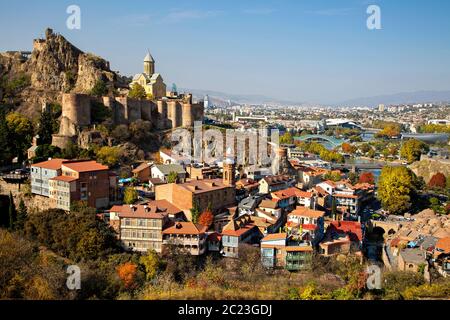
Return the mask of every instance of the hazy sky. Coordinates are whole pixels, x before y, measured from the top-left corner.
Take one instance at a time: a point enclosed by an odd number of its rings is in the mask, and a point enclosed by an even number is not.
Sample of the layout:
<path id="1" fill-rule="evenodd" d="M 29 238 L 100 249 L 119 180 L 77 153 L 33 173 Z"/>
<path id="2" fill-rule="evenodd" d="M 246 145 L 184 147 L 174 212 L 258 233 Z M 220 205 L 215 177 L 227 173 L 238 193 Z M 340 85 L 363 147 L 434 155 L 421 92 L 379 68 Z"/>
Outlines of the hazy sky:
<path id="1" fill-rule="evenodd" d="M 95 53 L 110 61 L 112 69 L 128 75 L 141 72 L 143 59 L 148 47 L 157 63 L 156 67 L 169 87 L 174 81 L 178 87 L 213 90 L 241 94 L 258 94 L 299 101 L 330 103 L 353 98 L 420 90 L 450 90 L 450 0 L 388 0 L 382 1 L 346 0 L 236 1 L 189 0 L 183 1 L 83 1 L 79 0 L 65 1 L 0 1 L 0 51 L 22 49 L 31 49 L 33 38 L 42 36 L 47 25 L 62 34 L 81 50 Z M 367 6 L 375 3 L 381 7 L 382 30 L 367 30 Z M 76 3 L 81 9 L 81 30 L 69 30 L 66 26 L 66 7 Z"/>

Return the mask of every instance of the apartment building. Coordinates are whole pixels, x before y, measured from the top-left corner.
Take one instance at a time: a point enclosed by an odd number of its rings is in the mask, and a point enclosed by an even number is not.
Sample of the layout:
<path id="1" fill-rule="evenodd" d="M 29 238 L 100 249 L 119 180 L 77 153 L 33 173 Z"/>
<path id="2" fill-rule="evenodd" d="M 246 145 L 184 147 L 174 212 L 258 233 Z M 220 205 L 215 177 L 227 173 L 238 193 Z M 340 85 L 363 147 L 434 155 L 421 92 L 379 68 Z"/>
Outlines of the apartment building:
<path id="1" fill-rule="evenodd" d="M 124 249 L 142 252 L 152 249 L 159 253 L 162 252 L 163 236 L 163 230 L 169 223 L 171 219 L 178 220 L 183 218 L 183 211 L 174 206 L 166 200 L 150 201 L 146 204 L 134 205 L 119 205 L 113 206 L 110 210 L 110 225 L 116 226 Z"/>
<path id="2" fill-rule="evenodd" d="M 31 187 L 31 192 L 34 194 L 49 197 L 49 180 L 60 175 L 61 175 L 61 166 L 63 162 L 68 160 L 62 159 L 50 159 L 50 160 L 38 163 L 33 164 L 30 169 Z"/>
<path id="3" fill-rule="evenodd" d="M 163 246 L 174 245 L 192 255 L 200 255 L 204 254 L 207 248 L 207 227 L 197 224 L 190 222 L 182 222 L 180 221 L 173 223 L 173 225 L 167 228 L 162 231 L 163 237 Z"/>

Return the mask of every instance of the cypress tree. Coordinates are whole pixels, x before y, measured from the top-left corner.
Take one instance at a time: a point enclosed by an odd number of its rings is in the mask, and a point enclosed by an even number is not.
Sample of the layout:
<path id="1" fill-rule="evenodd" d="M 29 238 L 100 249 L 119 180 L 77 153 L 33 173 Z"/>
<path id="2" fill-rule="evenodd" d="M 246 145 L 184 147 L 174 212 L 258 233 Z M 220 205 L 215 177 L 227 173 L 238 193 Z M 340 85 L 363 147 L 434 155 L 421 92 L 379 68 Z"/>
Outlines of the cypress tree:
<path id="1" fill-rule="evenodd" d="M 18 230 L 23 230 L 25 222 L 27 218 L 28 212 L 27 214 L 27 209 L 23 200 L 24 199 L 21 199 L 19 205 L 17 215 L 17 220 L 15 225 L 15 229 Z"/>
<path id="2" fill-rule="evenodd" d="M 15 225 L 17 218 L 17 214 L 13 198 L 11 191 L 10 190 L 9 201 L 9 220 L 8 227 L 9 229 L 13 229 Z"/>

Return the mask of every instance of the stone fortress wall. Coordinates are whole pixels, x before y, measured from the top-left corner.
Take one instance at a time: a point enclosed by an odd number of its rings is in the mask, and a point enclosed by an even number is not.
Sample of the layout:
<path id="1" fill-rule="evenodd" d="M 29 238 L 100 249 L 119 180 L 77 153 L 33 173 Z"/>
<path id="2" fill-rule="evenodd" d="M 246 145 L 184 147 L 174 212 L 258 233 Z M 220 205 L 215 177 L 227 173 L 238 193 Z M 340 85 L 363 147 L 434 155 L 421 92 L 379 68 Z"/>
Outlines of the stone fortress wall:
<path id="1" fill-rule="evenodd" d="M 112 120 L 115 125 L 125 124 L 129 124 L 141 119 L 146 121 L 150 121 L 157 130 L 163 130 L 180 127 L 192 127 L 195 121 L 202 121 L 204 112 L 203 103 L 193 103 L 191 94 L 187 94 L 174 98 L 162 98 L 155 101 L 134 99 L 127 97 L 107 97 L 97 98 L 85 94 L 69 93 L 62 96 L 62 114 L 59 133 L 53 135 L 52 144 L 62 149 L 70 142 L 75 142 L 82 129 L 92 125 L 91 116 L 91 107 L 94 102 L 100 102 L 111 110 Z"/>

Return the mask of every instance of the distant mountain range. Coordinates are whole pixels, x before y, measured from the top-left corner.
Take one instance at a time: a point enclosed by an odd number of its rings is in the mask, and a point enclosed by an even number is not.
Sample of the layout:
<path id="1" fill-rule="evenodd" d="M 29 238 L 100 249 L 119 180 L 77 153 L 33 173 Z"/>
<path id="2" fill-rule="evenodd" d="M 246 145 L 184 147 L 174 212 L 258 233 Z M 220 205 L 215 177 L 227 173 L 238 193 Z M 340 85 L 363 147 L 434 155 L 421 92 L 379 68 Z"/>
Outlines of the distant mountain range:
<path id="1" fill-rule="evenodd" d="M 194 98 L 199 99 L 203 99 L 205 95 L 208 95 L 211 103 L 221 106 L 227 106 L 229 100 L 232 105 L 241 104 L 259 104 L 276 105 L 274 106 L 283 105 L 300 105 L 303 103 L 296 101 L 282 100 L 262 95 L 252 94 L 233 94 L 210 90 L 195 89 L 185 88 L 178 88 L 178 92 L 189 92 L 193 94 Z"/>
<path id="2" fill-rule="evenodd" d="M 332 106 L 362 106 L 375 107 L 381 104 L 389 105 L 419 103 L 427 103 L 446 102 L 450 101 L 450 91 L 427 91 L 406 92 L 395 94 L 356 98 L 331 104 L 328 104 Z M 179 92 L 191 92 L 196 99 L 203 99 L 205 95 L 208 95 L 212 104 L 220 106 L 227 106 L 230 100 L 232 105 L 241 104 L 263 104 L 276 106 L 283 105 L 304 105 L 309 103 L 304 102 L 279 99 L 262 95 L 252 94 L 233 94 L 210 90 L 179 88 Z"/>
<path id="3" fill-rule="evenodd" d="M 391 105 L 396 104 L 427 103 L 446 102 L 450 101 L 450 91 L 416 91 L 414 92 L 407 92 L 388 95 L 383 95 L 368 97 L 358 98 L 345 101 L 336 104 L 334 105 L 341 106 L 370 106 L 374 107 L 380 104 Z"/>

